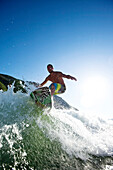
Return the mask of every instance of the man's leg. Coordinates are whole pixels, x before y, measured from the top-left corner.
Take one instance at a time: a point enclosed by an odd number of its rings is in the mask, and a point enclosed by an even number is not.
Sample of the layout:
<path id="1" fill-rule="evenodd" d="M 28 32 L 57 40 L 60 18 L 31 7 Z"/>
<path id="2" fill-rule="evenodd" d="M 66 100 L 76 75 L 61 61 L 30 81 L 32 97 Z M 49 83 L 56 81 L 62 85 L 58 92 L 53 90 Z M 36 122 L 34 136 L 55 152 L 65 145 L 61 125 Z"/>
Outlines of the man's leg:
<path id="1" fill-rule="evenodd" d="M 52 83 L 51 88 L 51 95 L 52 97 L 55 91 L 55 87 Z"/>

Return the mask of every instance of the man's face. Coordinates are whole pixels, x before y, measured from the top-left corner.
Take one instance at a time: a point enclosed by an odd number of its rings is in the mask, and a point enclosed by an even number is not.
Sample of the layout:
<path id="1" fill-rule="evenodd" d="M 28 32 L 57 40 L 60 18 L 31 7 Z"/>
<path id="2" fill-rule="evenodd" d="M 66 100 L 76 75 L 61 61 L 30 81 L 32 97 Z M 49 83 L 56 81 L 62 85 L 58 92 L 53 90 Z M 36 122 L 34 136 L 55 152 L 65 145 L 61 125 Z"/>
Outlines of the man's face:
<path id="1" fill-rule="evenodd" d="M 50 66 L 48 66 L 47 69 L 50 74 L 53 70 L 54 69 Z"/>

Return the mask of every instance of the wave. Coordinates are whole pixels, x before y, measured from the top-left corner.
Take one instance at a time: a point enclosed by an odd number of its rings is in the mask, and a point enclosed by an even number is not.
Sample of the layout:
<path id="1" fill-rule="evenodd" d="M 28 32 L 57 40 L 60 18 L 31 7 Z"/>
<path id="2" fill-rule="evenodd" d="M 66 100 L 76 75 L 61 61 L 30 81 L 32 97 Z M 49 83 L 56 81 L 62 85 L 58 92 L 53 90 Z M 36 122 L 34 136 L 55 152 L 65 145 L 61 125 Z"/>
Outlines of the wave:
<path id="1" fill-rule="evenodd" d="M 35 168 L 44 169 L 64 169 L 71 169 L 75 168 L 81 169 L 85 169 L 86 167 L 90 169 L 102 169 L 109 165 L 113 165 L 113 120 L 106 120 L 100 117 L 95 117 L 97 116 L 82 113 L 76 109 L 68 105 L 60 98 L 53 98 L 53 108 L 49 111 L 38 108 L 32 100 L 29 95 L 31 91 L 29 87 L 29 93 L 27 94 L 22 93 L 19 91 L 16 93 L 13 92 L 13 86 L 5 92 L 0 91 L 0 168 L 4 168 L 37 169 Z M 62 102 L 63 107 L 55 107 L 55 103 L 59 103 Z"/>

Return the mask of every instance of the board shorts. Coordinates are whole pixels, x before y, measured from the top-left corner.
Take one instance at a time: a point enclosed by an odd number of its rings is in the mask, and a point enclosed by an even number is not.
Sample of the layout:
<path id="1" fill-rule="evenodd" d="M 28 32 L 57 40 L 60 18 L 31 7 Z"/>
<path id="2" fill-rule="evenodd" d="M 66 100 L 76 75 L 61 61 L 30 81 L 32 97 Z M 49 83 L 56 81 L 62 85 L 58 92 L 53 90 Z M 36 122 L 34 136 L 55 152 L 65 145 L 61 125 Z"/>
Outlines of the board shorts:
<path id="1" fill-rule="evenodd" d="M 55 89 L 55 91 L 54 95 L 64 93 L 66 89 L 65 85 L 64 85 L 57 83 L 52 83 L 49 87 L 50 91 L 51 90 L 51 86 L 54 85 Z"/>

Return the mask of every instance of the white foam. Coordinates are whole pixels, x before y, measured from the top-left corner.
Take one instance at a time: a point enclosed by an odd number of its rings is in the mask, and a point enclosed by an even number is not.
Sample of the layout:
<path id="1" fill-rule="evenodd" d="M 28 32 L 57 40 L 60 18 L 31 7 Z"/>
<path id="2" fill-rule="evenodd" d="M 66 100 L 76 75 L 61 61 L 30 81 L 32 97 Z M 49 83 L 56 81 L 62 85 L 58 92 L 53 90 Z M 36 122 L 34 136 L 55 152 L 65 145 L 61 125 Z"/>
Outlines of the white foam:
<path id="1" fill-rule="evenodd" d="M 53 108 L 50 113 L 52 120 L 54 123 L 54 129 L 50 124 L 43 122 L 41 124 L 41 120 L 39 120 L 38 125 L 39 123 L 41 128 L 47 127 L 46 128 L 48 129 L 48 133 L 51 138 L 51 139 L 55 139 L 59 140 L 62 145 L 62 147 L 66 152 L 70 154 L 74 154 L 76 157 L 85 158 L 87 157 L 88 153 L 92 154 L 101 155 L 113 155 L 113 121 L 106 121 L 101 118 L 97 117 L 91 117 L 91 115 L 83 114 L 72 109 L 68 110 L 57 110 Z"/>
<path id="2" fill-rule="evenodd" d="M 50 112 L 46 111 L 45 112 L 49 118 L 50 121 L 46 120 L 47 119 L 42 119 L 42 116 L 38 117 L 37 115 L 37 126 L 39 126 L 48 137 L 52 140 L 56 140 L 60 142 L 62 147 L 68 154 L 73 155 L 74 155 L 83 159 L 88 158 L 88 154 L 105 155 L 110 156 L 108 155 L 113 155 L 113 121 L 111 120 L 106 120 L 100 117 L 91 114 L 83 113 L 74 110 L 74 109 L 65 110 L 61 110 L 55 109 L 53 106 L 53 108 Z M 9 115 L 10 121 L 10 125 L 5 124 L 8 122 L 2 122 L 1 121 L 0 127 L 2 130 L 2 132 L 0 136 L 0 141 L 2 140 L 3 132 L 6 137 L 6 138 L 10 145 L 11 149 L 14 141 L 9 139 L 7 135 L 7 131 L 10 126 L 12 127 L 12 133 L 16 134 L 18 139 L 22 141 L 22 137 L 20 132 L 15 122 L 15 118 L 18 118 L 20 122 L 23 118 L 22 117 L 21 111 L 23 113 L 28 113 L 32 115 L 32 108 L 29 102 L 30 99 L 29 94 L 22 94 L 21 92 L 15 93 L 13 93 L 13 87 L 9 87 L 8 91 L 3 93 L 0 90 L 0 114 L 1 118 L 4 117 L 4 121 L 6 120 L 5 117 L 7 118 Z M 2 142 L 0 142 L 0 149 L 2 146 Z M 28 122 L 25 126 L 27 127 L 29 126 Z M 23 152 L 23 156 L 27 154 Z M 14 120 L 12 119 L 15 114 Z M 23 115 L 25 117 L 26 115 L 27 114 Z"/>
<path id="3" fill-rule="evenodd" d="M 113 166 L 107 165 L 106 164 L 106 169 L 104 170 L 113 170 Z"/>

